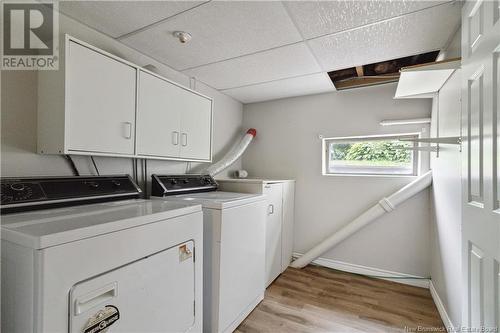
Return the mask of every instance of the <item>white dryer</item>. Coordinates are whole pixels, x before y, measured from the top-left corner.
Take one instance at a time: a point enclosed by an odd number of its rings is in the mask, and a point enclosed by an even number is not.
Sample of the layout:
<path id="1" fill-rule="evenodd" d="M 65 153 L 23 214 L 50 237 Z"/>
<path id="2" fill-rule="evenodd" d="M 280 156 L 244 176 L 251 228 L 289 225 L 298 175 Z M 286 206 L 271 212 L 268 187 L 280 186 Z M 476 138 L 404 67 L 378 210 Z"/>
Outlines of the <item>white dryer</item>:
<path id="1" fill-rule="evenodd" d="M 108 332 L 202 332 L 202 206 L 189 203 L 126 199 L 138 195 L 141 191 L 126 177 L 95 177 L 2 179 L 2 214 L 16 210 L 21 212 L 3 215 L 1 223 L 2 267 L 2 332 L 45 332 L 96 333 L 108 328 Z M 64 205 L 64 208 L 38 209 L 53 205 Z M 112 200 L 99 203 L 76 205 L 97 200 Z"/>
<path id="2" fill-rule="evenodd" d="M 211 176 L 193 175 L 169 175 L 165 176 L 153 175 L 152 180 L 152 194 L 163 201 L 172 202 L 188 202 L 201 204 L 203 208 L 204 228 L 204 332 L 233 332 L 264 297 L 265 287 L 265 235 L 266 205 L 265 196 L 261 195 L 216 191 L 217 185 Z"/>

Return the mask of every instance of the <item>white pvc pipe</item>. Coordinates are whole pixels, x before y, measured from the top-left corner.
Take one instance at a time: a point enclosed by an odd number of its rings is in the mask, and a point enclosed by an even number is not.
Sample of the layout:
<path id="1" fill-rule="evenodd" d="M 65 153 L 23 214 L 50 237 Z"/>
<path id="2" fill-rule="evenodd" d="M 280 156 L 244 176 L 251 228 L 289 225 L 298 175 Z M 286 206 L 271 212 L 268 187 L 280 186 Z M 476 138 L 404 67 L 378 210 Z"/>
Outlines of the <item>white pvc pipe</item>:
<path id="1" fill-rule="evenodd" d="M 256 130 L 252 128 L 247 131 L 245 135 L 241 140 L 239 144 L 231 149 L 222 159 L 208 167 L 204 173 L 213 176 L 221 172 L 228 167 L 234 163 L 237 159 L 241 157 L 241 156 L 247 148 L 250 143 L 256 135 Z"/>
<path id="2" fill-rule="evenodd" d="M 386 213 L 394 210 L 398 205 L 407 200 L 426 188 L 432 184 L 432 171 L 430 171 L 419 177 L 390 196 L 382 199 L 375 205 L 367 210 L 351 222 L 318 244 L 292 263 L 291 266 L 297 268 L 302 268 L 327 251 L 355 233 L 370 223 Z"/>

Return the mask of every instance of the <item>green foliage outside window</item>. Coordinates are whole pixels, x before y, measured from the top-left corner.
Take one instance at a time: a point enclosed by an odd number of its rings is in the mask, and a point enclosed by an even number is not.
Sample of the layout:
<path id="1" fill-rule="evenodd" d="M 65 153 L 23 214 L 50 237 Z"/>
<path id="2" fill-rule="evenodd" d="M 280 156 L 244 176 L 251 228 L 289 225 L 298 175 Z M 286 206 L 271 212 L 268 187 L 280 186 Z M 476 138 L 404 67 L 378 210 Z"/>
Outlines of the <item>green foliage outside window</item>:
<path id="1" fill-rule="evenodd" d="M 331 155 L 331 160 L 371 161 L 380 161 L 403 162 L 410 162 L 412 153 L 409 150 L 401 149 L 402 148 L 411 146 L 411 144 L 406 142 L 377 140 L 378 141 L 365 141 L 353 143 L 338 143 L 332 144 Z"/>

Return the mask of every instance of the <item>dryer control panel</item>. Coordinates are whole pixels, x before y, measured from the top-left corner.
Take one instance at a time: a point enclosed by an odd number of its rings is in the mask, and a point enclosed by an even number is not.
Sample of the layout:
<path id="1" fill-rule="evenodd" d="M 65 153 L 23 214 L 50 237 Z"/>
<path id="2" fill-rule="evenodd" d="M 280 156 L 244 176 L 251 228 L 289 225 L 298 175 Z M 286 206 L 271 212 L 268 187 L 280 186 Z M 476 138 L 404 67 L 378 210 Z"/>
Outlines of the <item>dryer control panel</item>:
<path id="1" fill-rule="evenodd" d="M 163 196 L 193 193 L 213 191 L 217 190 L 218 185 L 212 176 L 208 175 L 195 174 L 177 175 L 160 175 L 152 174 L 152 196 L 163 197 Z"/>

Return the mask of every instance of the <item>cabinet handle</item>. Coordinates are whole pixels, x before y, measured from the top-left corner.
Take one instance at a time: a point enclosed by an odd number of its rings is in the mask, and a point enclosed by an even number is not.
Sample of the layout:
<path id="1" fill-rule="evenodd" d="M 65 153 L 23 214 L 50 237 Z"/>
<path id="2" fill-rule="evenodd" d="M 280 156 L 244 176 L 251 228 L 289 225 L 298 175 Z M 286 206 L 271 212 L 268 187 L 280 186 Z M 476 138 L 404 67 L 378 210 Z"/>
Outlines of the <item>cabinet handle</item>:
<path id="1" fill-rule="evenodd" d="M 173 132 L 172 133 L 172 144 L 174 145 L 178 145 L 179 143 L 179 132 L 175 131 Z"/>
<path id="2" fill-rule="evenodd" d="M 124 122 L 123 125 L 124 132 L 123 134 L 126 139 L 131 139 L 132 135 L 132 123 L 130 122 Z"/>
<path id="3" fill-rule="evenodd" d="M 268 207 L 268 215 L 270 215 L 274 214 L 274 205 L 272 204 L 271 203 Z"/>
<path id="4" fill-rule="evenodd" d="M 187 133 L 182 133 L 181 136 L 181 142 L 182 146 L 187 146 L 188 142 L 187 140 L 188 136 Z"/>

